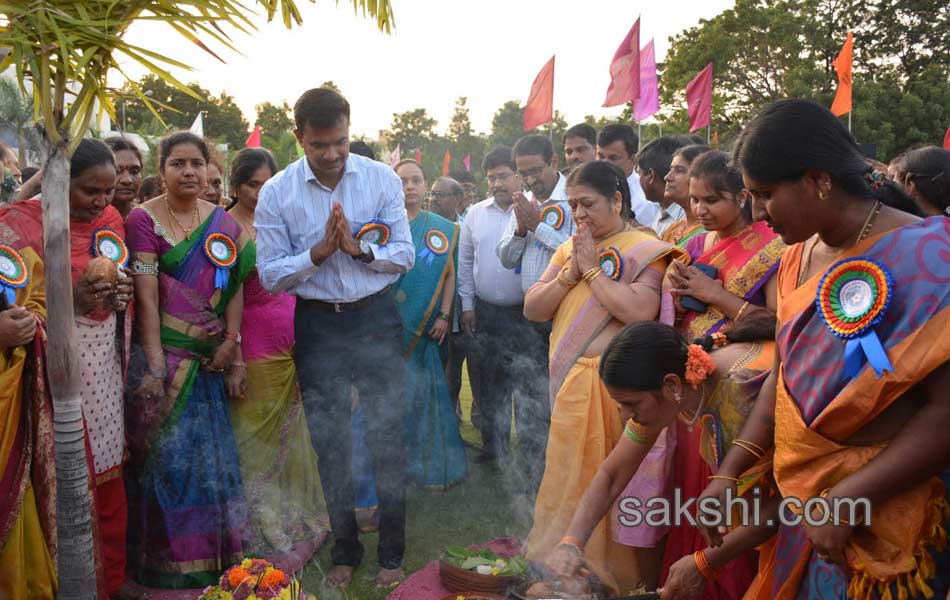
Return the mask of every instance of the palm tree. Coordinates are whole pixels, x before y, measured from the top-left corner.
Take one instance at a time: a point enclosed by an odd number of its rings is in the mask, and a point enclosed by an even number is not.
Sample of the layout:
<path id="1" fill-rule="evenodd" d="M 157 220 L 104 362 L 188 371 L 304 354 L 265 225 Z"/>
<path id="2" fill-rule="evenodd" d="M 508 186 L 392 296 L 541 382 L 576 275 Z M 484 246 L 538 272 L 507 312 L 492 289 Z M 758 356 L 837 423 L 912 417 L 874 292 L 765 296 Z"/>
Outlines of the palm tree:
<path id="1" fill-rule="evenodd" d="M 189 41 L 216 56 L 202 38 L 235 51 L 225 27 L 247 33 L 256 29 L 246 6 L 237 0 L 81 0 L 20 0 L 0 3 L 0 73 L 13 65 L 21 92 L 27 93 L 26 82 L 31 84 L 35 118 L 48 154 L 42 185 L 47 306 L 49 387 L 53 397 L 56 447 L 59 598 L 92 600 L 96 594 L 91 527 L 91 508 L 85 452 L 78 366 L 72 351 L 73 305 L 70 271 L 69 214 L 68 202 L 69 158 L 78 141 L 87 133 L 95 112 L 108 114 L 115 121 L 116 113 L 106 75 L 116 69 L 142 101 L 158 116 L 149 100 L 121 68 L 120 57 L 132 60 L 172 85 L 195 95 L 166 69 L 170 66 L 189 69 L 187 65 L 122 39 L 133 22 L 142 19 L 163 21 Z M 295 0 L 256 0 L 269 21 L 278 16 L 288 29 L 303 22 Z M 354 9 L 375 18 L 379 29 L 388 33 L 394 21 L 389 0 L 349 0 Z"/>

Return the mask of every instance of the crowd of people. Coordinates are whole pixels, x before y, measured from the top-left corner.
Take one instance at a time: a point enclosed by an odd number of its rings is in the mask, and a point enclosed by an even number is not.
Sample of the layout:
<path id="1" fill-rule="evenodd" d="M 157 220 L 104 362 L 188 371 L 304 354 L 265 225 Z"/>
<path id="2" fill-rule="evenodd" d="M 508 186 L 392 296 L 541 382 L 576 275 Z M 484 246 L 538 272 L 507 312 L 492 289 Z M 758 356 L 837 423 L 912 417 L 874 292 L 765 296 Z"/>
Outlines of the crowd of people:
<path id="1" fill-rule="evenodd" d="M 950 598 L 950 409 L 943 395 L 950 381 L 950 152 L 934 146 L 910 149 L 885 166 L 863 156 L 851 133 L 827 109 L 807 100 L 776 101 L 751 118 L 729 154 L 686 135 L 663 136 L 642 146 L 630 125 L 574 126 L 563 137 L 564 167 L 549 136 L 528 135 L 483 157 L 487 198 L 469 171 L 454 172 L 431 181 L 415 159 L 384 165 L 367 145 L 349 141 L 350 105 L 339 93 L 323 88 L 305 91 L 294 107 L 295 133 L 305 155 L 281 171 L 265 148 L 243 148 L 226 165 L 209 142 L 189 132 L 169 132 L 158 145 L 158 177 L 143 179 L 143 154 L 126 138 L 82 139 L 71 157 L 69 195 L 75 354 L 79 363 L 99 596 L 141 598 L 140 588 L 202 588 L 247 554 L 306 564 L 328 536 L 332 545 L 328 584 L 346 588 L 365 554 L 359 533 L 379 529 L 377 586 L 403 582 L 408 485 L 443 491 L 464 481 L 474 464 L 496 463 L 510 475 L 500 494 L 534 508 L 523 550 L 540 577 L 598 585 L 617 594 L 645 585 L 667 598 Z M 56 597 L 56 494 L 51 401 L 46 384 L 42 171 L 25 178 L 8 147 L 0 146 L 6 177 L 16 180 L 0 213 L 0 487 L 0 599 Z M 675 498 L 706 501 L 721 517 L 730 513 L 728 498 L 757 498 L 764 518 L 727 527 L 706 522 L 630 520 L 630 506 Z M 822 506 L 791 508 L 786 499 L 867 499 L 872 507 L 837 522 L 791 524 L 790 515 L 826 516 Z M 462 368 L 467 368 L 481 445 L 470 457 L 460 432 Z M 117 264 L 115 276 L 89 266 L 103 256 Z"/>

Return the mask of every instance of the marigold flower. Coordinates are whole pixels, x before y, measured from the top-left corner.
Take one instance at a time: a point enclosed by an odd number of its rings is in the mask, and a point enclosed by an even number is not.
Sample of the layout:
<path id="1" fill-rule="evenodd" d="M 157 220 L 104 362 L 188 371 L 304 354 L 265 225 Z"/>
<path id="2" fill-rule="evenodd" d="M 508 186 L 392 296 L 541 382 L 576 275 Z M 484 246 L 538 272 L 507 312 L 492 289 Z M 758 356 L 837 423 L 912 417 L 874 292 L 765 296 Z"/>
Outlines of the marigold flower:
<path id="1" fill-rule="evenodd" d="M 262 580 L 261 578 L 260 586 L 267 588 L 277 588 L 283 585 L 286 579 L 285 574 L 280 569 L 270 568 L 264 573 Z"/>
<path id="2" fill-rule="evenodd" d="M 689 385 L 695 389 L 699 386 L 699 384 L 706 380 L 711 373 L 715 372 L 716 368 L 715 364 L 711 356 L 700 346 L 695 344 L 688 345 L 688 355 L 685 372 L 685 378 Z"/>
<path id="3" fill-rule="evenodd" d="M 252 575 L 242 567 L 234 567 L 227 573 L 227 580 L 232 590 L 237 588 L 245 581 L 249 579 L 253 579 Z"/>

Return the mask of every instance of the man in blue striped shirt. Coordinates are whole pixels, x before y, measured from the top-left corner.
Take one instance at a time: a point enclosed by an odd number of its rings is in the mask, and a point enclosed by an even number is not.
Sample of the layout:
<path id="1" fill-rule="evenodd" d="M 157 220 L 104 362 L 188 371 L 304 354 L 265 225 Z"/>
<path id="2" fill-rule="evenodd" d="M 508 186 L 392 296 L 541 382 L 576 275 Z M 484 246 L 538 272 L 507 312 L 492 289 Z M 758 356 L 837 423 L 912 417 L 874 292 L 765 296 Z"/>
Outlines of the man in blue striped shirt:
<path id="1" fill-rule="evenodd" d="M 412 268 L 415 256 L 399 177 L 387 166 L 349 152 L 349 104 L 339 93 L 322 88 L 306 91 L 294 106 L 295 134 L 306 155 L 268 181 L 261 189 L 255 215 L 257 235 L 257 265 L 262 285 L 271 292 L 287 291 L 297 296 L 295 320 L 295 360 L 308 422 L 328 509 L 334 541 L 331 554 L 333 565 L 326 577 L 331 585 L 346 588 L 363 556 L 354 510 L 355 503 L 351 468 L 351 385 L 357 388 L 364 417 L 366 441 L 372 457 L 380 510 L 379 573 L 376 583 L 385 587 L 404 578 L 401 565 L 405 549 L 405 503 L 406 465 L 404 367 L 402 356 L 402 326 L 390 286 Z"/>

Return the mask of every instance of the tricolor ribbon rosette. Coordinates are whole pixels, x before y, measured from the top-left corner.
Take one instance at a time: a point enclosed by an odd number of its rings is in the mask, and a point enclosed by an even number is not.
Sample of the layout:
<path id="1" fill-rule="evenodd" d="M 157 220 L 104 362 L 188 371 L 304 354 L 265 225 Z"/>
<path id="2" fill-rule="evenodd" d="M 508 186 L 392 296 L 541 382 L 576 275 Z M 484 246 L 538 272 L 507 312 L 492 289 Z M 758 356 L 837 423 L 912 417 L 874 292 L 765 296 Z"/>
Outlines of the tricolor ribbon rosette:
<path id="1" fill-rule="evenodd" d="M 450 243 L 448 237 L 442 232 L 436 229 L 432 229 L 425 234 L 425 246 L 417 253 L 417 257 L 426 261 L 427 266 L 431 266 L 436 256 L 440 256 L 445 254 L 449 251 Z"/>
<path id="2" fill-rule="evenodd" d="M 860 373 L 865 357 L 879 378 L 886 371 L 893 371 L 893 367 L 874 329 L 887 312 L 893 293 L 893 280 L 887 268 L 878 262 L 865 257 L 856 257 L 842 260 L 834 264 L 823 277 L 819 285 L 816 300 L 817 309 L 824 322 L 834 335 L 846 341 L 844 375 L 849 379 Z"/>
<path id="3" fill-rule="evenodd" d="M 92 253 L 94 257 L 105 256 L 120 266 L 126 266 L 129 259 L 129 250 L 120 235 L 111 229 L 107 228 L 103 228 L 96 231 L 93 235 Z"/>
<path id="4" fill-rule="evenodd" d="M 15 290 L 25 287 L 29 281 L 29 273 L 24 260 L 16 250 L 7 245 L 0 245 L 0 291 L 5 295 L 8 305 L 12 305 L 16 303 Z"/>
<path id="5" fill-rule="evenodd" d="M 362 226 L 358 231 L 354 237 L 359 241 L 363 241 L 380 246 L 385 246 L 391 238 L 391 228 L 385 223 L 378 221 L 370 221 Z"/>
<path id="6" fill-rule="evenodd" d="M 557 204 L 547 206 L 540 211 L 540 221 L 544 223 L 555 230 L 559 230 L 563 227 L 565 220 L 565 214 L 563 208 Z"/>
<path id="7" fill-rule="evenodd" d="M 615 281 L 619 281 L 623 267 L 623 259 L 619 250 L 614 247 L 610 247 L 600 252 L 599 258 L 601 269 L 607 277 Z"/>
<path id="8" fill-rule="evenodd" d="M 203 246 L 205 255 L 216 268 L 215 287 L 219 289 L 223 289 L 227 287 L 229 278 L 229 270 L 237 263 L 237 250 L 235 242 L 227 234 L 216 232 L 207 236 Z"/>

